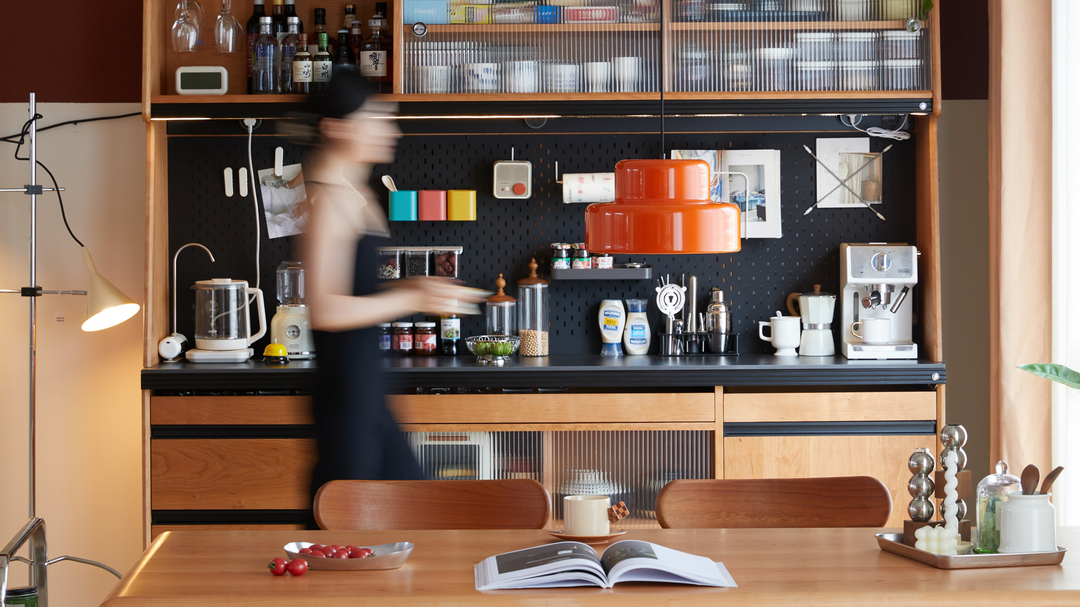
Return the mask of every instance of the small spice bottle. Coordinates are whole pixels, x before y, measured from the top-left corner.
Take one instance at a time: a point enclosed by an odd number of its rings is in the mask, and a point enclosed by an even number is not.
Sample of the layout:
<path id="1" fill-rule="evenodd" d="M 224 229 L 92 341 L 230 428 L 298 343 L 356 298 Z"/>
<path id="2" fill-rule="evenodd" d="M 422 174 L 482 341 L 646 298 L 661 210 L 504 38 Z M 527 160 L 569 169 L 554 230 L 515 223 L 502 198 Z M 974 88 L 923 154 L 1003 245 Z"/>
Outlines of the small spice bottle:
<path id="1" fill-rule="evenodd" d="M 571 269 L 571 248 L 569 244 L 565 243 L 552 243 L 551 264 L 551 269 Z"/>
<path id="2" fill-rule="evenodd" d="M 415 324 L 414 339 L 414 354 L 424 356 L 434 356 L 436 353 L 437 339 L 437 334 L 435 329 L 436 323 L 432 322 L 418 322 Z"/>
<path id="3" fill-rule="evenodd" d="M 592 269 L 592 262 L 585 244 L 583 243 L 578 243 L 573 245 L 573 257 L 571 265 L 572 269 Z"/>
<path id="4" fill-rule="evenodd" d="M 389 354 L 392 348 L 392 343 L 393 329 L 390 323 L 383 323 L 378 325 L 379 333 L 378 347 L 381 353 L 385 354 Z"/>
<path id="5" fill-rule="evenodd" d="M 396 356 L 406 356 L 410 355 L 413 348 L 413 323 L 409 322 L 397 322 L 393 324 L 392 347 L 391 353 Z"/>

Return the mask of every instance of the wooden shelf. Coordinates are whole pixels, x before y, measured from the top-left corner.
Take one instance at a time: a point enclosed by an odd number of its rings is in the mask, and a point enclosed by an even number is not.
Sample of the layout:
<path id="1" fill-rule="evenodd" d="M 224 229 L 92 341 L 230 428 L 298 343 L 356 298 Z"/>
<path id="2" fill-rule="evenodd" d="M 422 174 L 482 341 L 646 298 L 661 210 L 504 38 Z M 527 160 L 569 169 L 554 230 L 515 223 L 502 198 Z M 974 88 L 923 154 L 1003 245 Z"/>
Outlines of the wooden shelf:
<path id="1" fill-rule="evenodd" d="M 526 32 L 549 33 L 576 32 L 593 33 L 639 31 L 659 31 L 661 23 L 566 23 L 562 24 L 445 24 L 427 25 L 428 33 L 509 33 Z M 411 32 L 411 23 L 404 26 L 406 32 Z"/>
<path id="2" fill-rule="evenodd" d="M 931 91 L 891 91 L 729 91 L 707 92 L 665 92 L 665 100 L 789 100 L 793 101 L 806 100 L 877 100 L 900 99 L 929 99 L 933 96 Z"/>
<path id="3" fill-rule="evenodd" d="M 670 22 L 670 28 L 675 31 L 684 30 L 733 30 L 737 31 L 758 30 L 791 30 L 796 29 L 809 31 L 814 30 L 826 31 L 843 30 L 906 30 L 906 20 L 890 20 L 888 21 L 806 21 L 784 22 L 747 22 L 737 21 L 715 22 Z M 922 22 L 925 28 L 926 23 Z"/>
<path id="4" fill-rule="evenodd" d="M 551 280 L 647 280 L 652 278 L 652 266 L 646 266 L 641 268 L 616 267 L 608 269 L 551 269 Z"/>
<path id="5" fill-rule="evenodd" d="M 151 104 L 192 104 L 215 103 L 233 104 L 272 103 L 301 103 L 306 99 L 307 95 L 293 94 L 263 95 L 235 94 L 228 94 L 224 95 L 152 95 Z"/>

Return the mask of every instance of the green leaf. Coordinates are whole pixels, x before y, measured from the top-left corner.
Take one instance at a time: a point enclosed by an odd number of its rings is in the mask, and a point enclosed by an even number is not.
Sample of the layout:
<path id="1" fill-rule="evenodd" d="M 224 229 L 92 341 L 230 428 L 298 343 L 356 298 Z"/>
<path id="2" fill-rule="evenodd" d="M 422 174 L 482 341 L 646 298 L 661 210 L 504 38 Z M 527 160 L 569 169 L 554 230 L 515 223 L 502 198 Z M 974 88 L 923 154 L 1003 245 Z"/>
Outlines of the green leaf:
<path id="1" fill-rule="evenodd" d="M 926 20 L 930 11 L 932 10 L 934 5 L 932 0 L 922 0 L 920 12 L 920 17 L 922 20 Z"/>
<path id="2" fill-rule="evenodd" d="M 1021 365 L 1019 368 L 1036 375 L 1062 384 L 1075 389 L 1080 389 L 1080 373 L 1063 365 L 1043 363 Z"/>

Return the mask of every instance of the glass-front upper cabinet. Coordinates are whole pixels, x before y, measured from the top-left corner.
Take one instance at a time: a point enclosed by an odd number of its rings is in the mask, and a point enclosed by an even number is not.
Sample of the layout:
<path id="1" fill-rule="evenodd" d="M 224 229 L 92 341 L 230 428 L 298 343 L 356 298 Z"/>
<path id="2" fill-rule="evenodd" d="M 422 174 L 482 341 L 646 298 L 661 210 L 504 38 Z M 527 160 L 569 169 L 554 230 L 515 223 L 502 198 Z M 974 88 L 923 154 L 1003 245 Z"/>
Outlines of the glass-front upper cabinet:
<path id="1" fill-rule="evenodd" d="M 920 14 L 921 0 L 672 0 L 670 92 L 877 91 L 930 90 L 930 30 L 926 15 Z"/>

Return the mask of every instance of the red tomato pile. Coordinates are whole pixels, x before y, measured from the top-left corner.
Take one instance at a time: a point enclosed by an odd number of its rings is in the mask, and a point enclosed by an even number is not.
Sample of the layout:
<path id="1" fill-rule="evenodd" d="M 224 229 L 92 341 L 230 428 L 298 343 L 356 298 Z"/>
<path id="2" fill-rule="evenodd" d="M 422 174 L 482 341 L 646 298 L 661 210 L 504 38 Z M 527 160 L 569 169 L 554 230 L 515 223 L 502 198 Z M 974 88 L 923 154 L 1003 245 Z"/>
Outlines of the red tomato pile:
<path id="1" fill-rule="evenodd" d="M 287 572 L 295 576 L 301 576 L 307 571 L 308 567 L 307 562 L 303 559 L 299 558 L 288 561 L 282 558 L 275 558 L 269 563 L 268 567 L 272 574 L 276 576 L 282 576 Z"/>
<path id="2" fill-rule="evenodd" d="M 362 548 L 352 545 L 345 546 L 335 545 L 326 545 L 314 544 L 306 548 L 300 550 L 299 553 L 310 557 L 321 558 L 335 558 L 339 559 L 358 558 L 366 558 L 374 555 L 374 552 L 368 548 Z"/>

